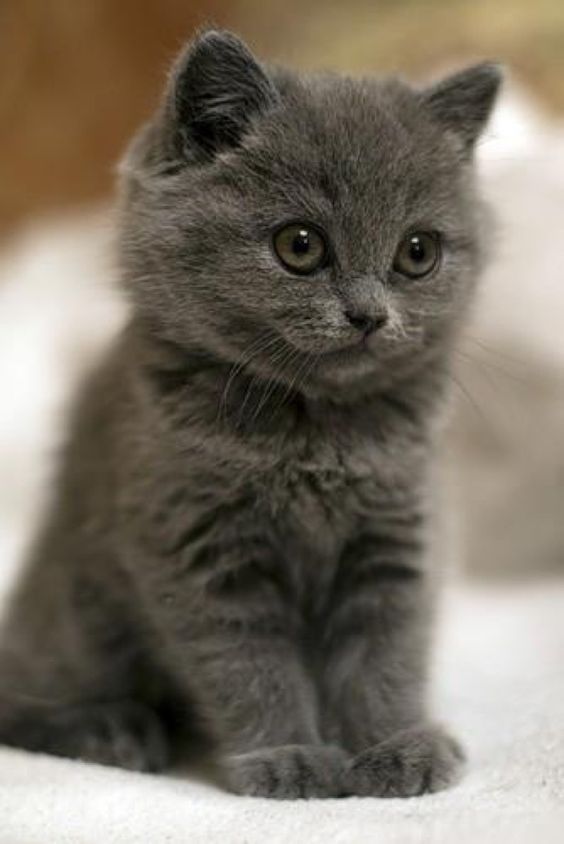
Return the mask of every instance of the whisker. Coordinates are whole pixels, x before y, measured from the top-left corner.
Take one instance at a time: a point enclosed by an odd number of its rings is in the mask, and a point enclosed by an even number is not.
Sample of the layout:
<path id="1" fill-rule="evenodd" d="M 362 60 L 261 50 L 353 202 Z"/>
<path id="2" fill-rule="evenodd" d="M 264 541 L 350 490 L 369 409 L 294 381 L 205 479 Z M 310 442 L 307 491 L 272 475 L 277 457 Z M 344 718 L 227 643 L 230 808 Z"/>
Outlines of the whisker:
<path id="1" fill-rule="evenodd" d="M 238 375 L 248 363 L 261 353 L 269 349 L 280 340 L 277 336 L 271 337 L 269 329 L 266 329 L 246 348 L 238 359 L 232 366 L 229 372 L 223 392 L 218 405 L 217 423 L 224 417 L 227 410 L 227 404 L 230 390 L 235 380 Z"/>
<path id="2" fill-rule="evenodd" d="M 266 383 L 262 396 L 256 407 L 252 417 L 253 422 L 256 419 L 278 385 L 278 381 L 274 378 L 270 378 Z M 283 369 L 290 361 L 292 357 L 293 350 L 284 349 L 283 353 L 272 359 L 271 363 L 277 364 L 276 373 L 282 373 Z"/>
<path id="3" fill-rule="evenodd" d="M 294 388 L 299 378 L 304 371 L 311 357 L 311 353 L 308 353 L 301 364 L 298 368 L 293 377 L 288 383 L 279 403 L 273 408 L 272 417 L 282 409 L 285 403 L 294 390 Z M 297 349 L 297 354 L 294 359 L 302 353 Z"/>
<path id="4" fill-rule="evenodd" d="M 243 420 L 243 415 L 248 402 L 256 385 L 262 381 L 266 382 L 265 390 L 267 389 L 273 379 L 257 373 L 255 373 L 250 380 L 241 405 L 239 411 L 237 425 L 241 424 Z M 270 361 L 271 365 L 275 362 L 285 357 L 287 351 L 285 346 L 281 337 L 276 337 L 277 342 L 269 345 L 265 351 L 274 348 Z M 254 419 L 256 415 L 256 408 L 252 418 Z M 278 344 L 282 344 L 281 347 L 276 348 Z"/>
<path id="5" fill-rule="evenodd" d="M 466 350 L 459 349 L 455 349 L 454 354 L 464 361 L 478 367 L 483 371 L 488 370 L 495 376 L 501 376 L 512 381 L 512 382 L 526 386 L 527 382 L 525 378 L 509 370 L 495 361 L 476 357 Z"/>
<path id="6" fill-rule="evenodd" d="M 290 349 L 289 352 L 280 363 L 277 371 L 280 375 L 283 367 L 287 367 L 299 358 L 302 353 L 297 349 Z M 272 408 L 271 419 L 273 419 L 283 403 L 286 395 L 289 390 L 288 384 L 287 383 L 282 394 L 282 400 L 275 403 Z"/>
<path id="7" fill-rule="evenodd" d="M 511 364 L 515 364 L 520 367 L 526 366 L 526 361 L 512 355 L 500 349 L 495 349 L 480 339 L 468 333 L 464 333 L 463 339 L 468 340 L 476 345 L 483 351 L 497 358 L 502 358 Z"/>
<path id="8" fill-rule="evenodd" d="M 475 399 L 467 388 L 451 373 L 450 377 L 452 381 L 458 388 L 465 398 L 466 398 L 470 405 L 480 418 L 482 422 L 491 427 L 491 420 L 486 415 Z"/>

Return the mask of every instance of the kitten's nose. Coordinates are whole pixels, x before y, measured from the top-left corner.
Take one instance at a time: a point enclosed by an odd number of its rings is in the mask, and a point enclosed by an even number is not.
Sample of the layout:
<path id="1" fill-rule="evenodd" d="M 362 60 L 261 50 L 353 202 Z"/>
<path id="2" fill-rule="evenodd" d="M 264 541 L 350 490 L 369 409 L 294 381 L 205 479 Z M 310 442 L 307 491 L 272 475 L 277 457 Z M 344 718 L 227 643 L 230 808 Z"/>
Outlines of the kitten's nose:
<path id="1" fill-rule="evenodd" d="M 362 332 L 365 337 L 368 336 L 377 330 L 381 328 L 387 323 L 388 319 L 387 314 L 381 314 L 370 316 L 364 313 L 358 313 L 349 310 L 345 312 L 345 316 L 353 327 Z"/>

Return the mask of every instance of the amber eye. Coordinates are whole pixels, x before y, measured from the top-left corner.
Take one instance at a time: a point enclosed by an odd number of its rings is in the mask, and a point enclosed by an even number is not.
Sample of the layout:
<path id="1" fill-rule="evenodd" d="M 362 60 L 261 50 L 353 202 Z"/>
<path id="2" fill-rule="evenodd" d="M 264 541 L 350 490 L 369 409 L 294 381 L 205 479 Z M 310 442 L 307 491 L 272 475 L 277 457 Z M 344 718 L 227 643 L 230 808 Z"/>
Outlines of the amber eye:
<path id="1" fill-rule="evenodd" d="M 290 224 L 280 229 L 274 234 L 273 241 L 274 250 L 278 258 L 285 268 L 294 273 L 306 275 L 312 273 L 325 263 L 327 255 L 327 247 L 325 239 L 321 232 L 310 224 L 297 222 Z"/>
<path id="2" fill-rule="evenodd" d="M 394 270 L 410 278 L 420 278 L 428 275 L 437 267 L 440 257 L 440 241 L 437 233 L 418 231 L 407 235 L 400 244 L 394 260 Z"/>

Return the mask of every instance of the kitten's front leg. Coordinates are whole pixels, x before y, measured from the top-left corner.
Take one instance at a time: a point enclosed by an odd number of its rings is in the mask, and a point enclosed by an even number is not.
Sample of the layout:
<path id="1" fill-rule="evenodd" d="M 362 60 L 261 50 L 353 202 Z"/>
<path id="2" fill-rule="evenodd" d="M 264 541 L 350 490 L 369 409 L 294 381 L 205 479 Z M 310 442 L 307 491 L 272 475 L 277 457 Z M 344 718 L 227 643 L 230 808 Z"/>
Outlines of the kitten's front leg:
<path id="1" fill-rule="evenodd" d="M 284 799 L 337 796 L 343 793 L 344 771 L 349 762 L 349 756 L 340 748 L 323 744 L 318 730 L 317 703 L 310 679 L 301 665 L 296 643 L 292 640 L 291 625 L 271 608 L 268 620 L 250 611 L 240 626 L 220 634 L 217 630 L 196 645 L 198 670 L 197 691 L 204 710 L 211 718 L 219 738 L 220 760 L 227 786 L 236 793 Z"/>
<path id="2" fill-rule="evenodd" d="M 339 737 L 345 747 L 355 756 L 348 770 L 347 789 L 350 794 L 381 796 L 410 796 L 444 788 L 455 780 L 460 770 L 463 754 L 457 742 L 428 719 L 425 704 L 428 640 L 433 611 L 432 578 L 424 570 L 420 545 L 416 538 L 390 538 L 370 532 L 362 536 L 348 546 L 342 560 L 327 629 L 328 657 L 324 674 L 327 693 L 328 731 L 331 736 Z"/>
<path id="3" fill-rule="evenodd" d="M 218 749 L 218 757 L 227 787 L 236 793 L 285 799 L 336 796 L 343 793 L 343 774 L 351 759 L 342 749 L 324 744 L 320 736 L 317 693 L 301 659 L 297 624 L 291 601 L 286 600 L 276 574 L 276 563 L 257 559 L 257 543 L 241 543 L 240 547 L 210 548 L 210 569 L 189 572 L 185 585 L 176 581 L 174 605 L 167 604 L 167 615 L 160 614 L 160 621 L 169 643 L 169 655 L 176 666 L 177 673 L 206 722 Z"/>
<path id="4" fill-rule="evenodd" d="M 236 793 L 287 799 L 302 797 L 320 797 L 337 796 L 343 792 L 343 773 L 350 758 L 339 747 L 323 745 L 318 729 L 317 704 L 310 679 L 300 664 L 297 648 L 286 630 L 267 632 L 254 629 L 250 618 L 244 635 L 230 634 L 215 639 L 213 643 L 203 643 L 199 659 L 199 692 L 205 712 L 213 711 L 213 719 L 219 735 L 220 759 L 227 786 Z"/>

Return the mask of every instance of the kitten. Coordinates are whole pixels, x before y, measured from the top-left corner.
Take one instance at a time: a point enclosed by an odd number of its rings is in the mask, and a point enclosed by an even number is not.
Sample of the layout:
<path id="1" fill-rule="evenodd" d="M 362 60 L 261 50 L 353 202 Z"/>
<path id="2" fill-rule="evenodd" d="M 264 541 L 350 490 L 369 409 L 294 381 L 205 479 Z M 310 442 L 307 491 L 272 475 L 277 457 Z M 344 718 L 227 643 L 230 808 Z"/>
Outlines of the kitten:
<path id="1" fill-rule="evenodd" d="M 480 64 L 421 91 L 396 80 L 355 80 L 328 75 L 302 76 L 260 65 L 237 37 L 208 30 L 184 50 L 174 68 L 160 109 L 134 140 L 123 163 L 120 243 L 123 280 L 132 302 L 131 322 L 80 396 L 54 502 L 6 619 L 1 654 L 0 739 L 8 744 L 142 770 L 157 770 L 192 755 L 217 759 L 227 787 L 238 793 L 284 798 L 359 795 L 407 796 L 440 789 L 455 779 L 463 759 L 458 743 L 429 719 L 424 698 L 436 577 L 428 549 L 429 501 L 435 442 L 447 390 L 451 350 L 482 265 L 483 210 L 473 187 L 472 150 L 493 106 L 501 75 L 495 65 Z"/>

